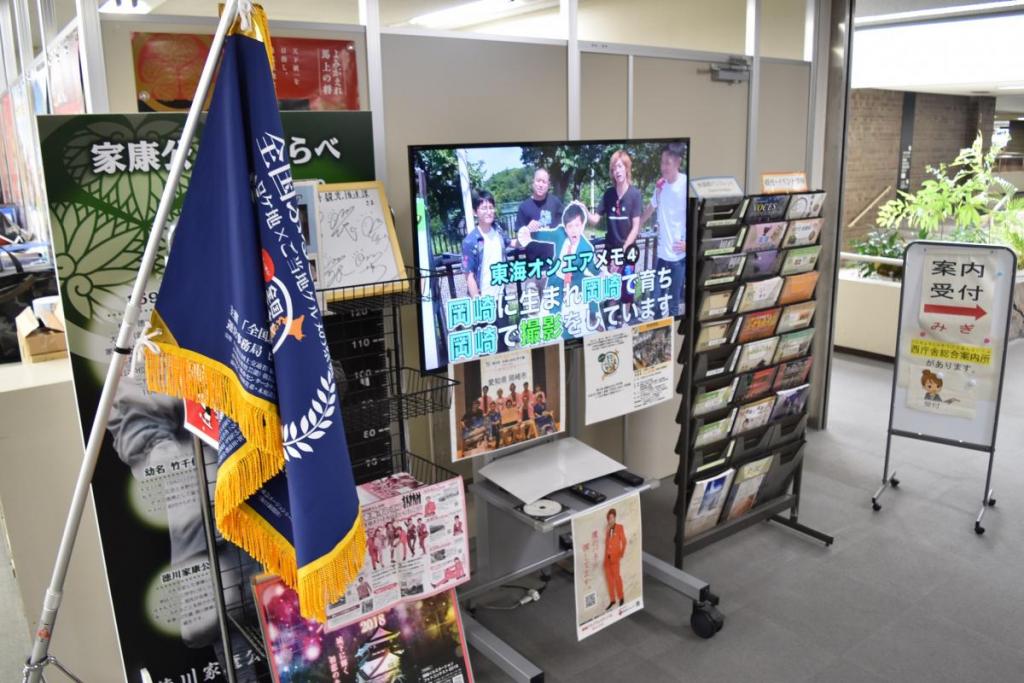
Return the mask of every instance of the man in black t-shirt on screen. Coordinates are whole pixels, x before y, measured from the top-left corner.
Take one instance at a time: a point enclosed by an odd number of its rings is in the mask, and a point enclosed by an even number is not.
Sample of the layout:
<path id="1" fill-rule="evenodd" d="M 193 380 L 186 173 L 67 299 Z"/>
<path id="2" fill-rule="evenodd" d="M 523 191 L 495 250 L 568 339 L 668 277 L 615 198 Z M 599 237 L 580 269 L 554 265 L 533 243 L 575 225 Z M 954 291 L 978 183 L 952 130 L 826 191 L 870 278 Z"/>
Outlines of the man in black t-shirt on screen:
<path id="1" fill-rule="evenodd" d="M 531 187 L 531 196 L 519 204 L 516 217 L 516 232 L 525 226 L 532 233 L 542 230 L 552 229 L 558 226 L 562 216 L 563 206 L 559 198 L 549 193 L 550 185 L 550 176 L 545 168 L 537 168 L 534 172 Z M 527 262 L 538 259 L 543 260 L 553 257 L 551 244 L 532 240 L 525 248 Z M 539 291 L 543 289 L 544 283 L 542 279 L 533 283 Z"/>
<path id="2" fill-rule="evenodd" d="M 550 229 L 557 226 L 562 212 L 562 202 L 556 197 L 549 194 L 550 184 L 549 172 L 543 168 L 537 168 L 534 172 L 531 188 L 531 196 L 519 204 L 515 226 L 517 231 L 523 227 L 528 227 L 532 233 L 542 229 Z"/>

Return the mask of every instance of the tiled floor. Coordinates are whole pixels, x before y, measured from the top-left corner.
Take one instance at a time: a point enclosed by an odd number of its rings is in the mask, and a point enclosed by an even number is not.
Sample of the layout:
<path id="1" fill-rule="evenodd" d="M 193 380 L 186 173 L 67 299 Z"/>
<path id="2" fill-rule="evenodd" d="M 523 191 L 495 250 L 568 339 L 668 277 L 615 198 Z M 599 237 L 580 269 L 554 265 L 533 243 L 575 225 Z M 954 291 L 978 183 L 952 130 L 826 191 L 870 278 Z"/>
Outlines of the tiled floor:
<path id="1" fill-rule="evenodd" d="M 1015 681 L 1024 678 L 1024 514 L 1024 381 L 1024 342 L 1010 347 L 995 474 L 997 506 L 987 514 L 985 536 L 973 534 L 973 522 L 981 497 L 985 472 L 985 455 L 908 440 L 894 442 L 902 488 L 885 494 L 883 511 L 872 513 L 869 499 L 881 476 L 892 365 L 844 356 L 835 358 L 829 431 L 810 433 L 800 520 L 838 537 L 830 550 L 767 522 L 687 558 L 687 569 L 712 584 L 727 620 L 724 630 L 708 642 L 698 639 L 688 627 L 690 604 L 658 583 L 646 583 L 646 610 L 578 644 L 575 639 L 571 582 L 558 573 L 540 602 L 512 612 L 478 611 L 478 619 L 544 669 L 547 681 L 644 682 L 651 681 L 874 682 L 885 681 Z M 26 627 L 4 556 L 0 558 L 0 681 L 16 680 L 27 644 Z M 669 560 L 671 556 L 673 486 L 667 484 L 644 499 L 645 548 Z M 501 671 L 471 651 L 478 682 L 508 681 Z"/>
<path id="2" fill-rule="evenodd" d="M 881 476 L 892 365 L 840 355 L 835 359 L 829 431 L 810 433 L 800 521 L 837 536 L 830 550 L 769 523 L 746 531 L 687 559 L 687 570 L 710 582 L 721 598 L 727 625 L 713 640 L 701 641 L 688 629 L 689 603 L 653 581 L 646 584 L 646 611 L 583 642 L 575 642 L 571 582 L 558 577 L 539 603 L 511 612 L 478 611 L 478 619 L 546 671 L 546 681 L 689 681 L 830 682 L 1020 680 L 1024 677 L 1024 516 L 1024 382 L 1024 342 L 1010 348 L 995 472 L 997 506 L 986 514 L 987 533 L 979 538 L 972 530 L 984 486 L 986 455 L 902 439 L 893 442 L 902 488 L 885 494 L 881 513 L 872 512 L 869 500 Z M 675 489 L 664 485 L 644 501 L 645 548 L 667 559 L 672 557 L 670 509 Z M 473 659 L 478 682 L 508 681 L 501 671 L 478 656 Z"/>

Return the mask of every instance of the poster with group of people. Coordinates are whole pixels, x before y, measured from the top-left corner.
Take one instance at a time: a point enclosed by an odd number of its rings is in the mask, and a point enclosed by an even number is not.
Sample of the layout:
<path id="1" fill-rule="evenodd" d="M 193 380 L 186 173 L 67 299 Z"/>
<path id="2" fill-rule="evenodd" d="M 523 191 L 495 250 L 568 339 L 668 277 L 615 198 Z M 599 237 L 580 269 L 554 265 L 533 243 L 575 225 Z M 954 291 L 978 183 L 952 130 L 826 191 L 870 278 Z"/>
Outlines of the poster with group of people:
<path id="1" fill-rule="evenodd" d="M 509 352 L 451 366 L 448 374 L 457 382 L 450 414 L 452 461 L 494 452 L 565 431 L 564 349 L 561 341 L 548 346 Z"/>
<path id="2" fill-rule="evenodd" d="M 680 315 L 684 308 L 689 146 L 686 139 L 669 140 L 411 148 L 410 159 L 417 207 L 416 264 L 431 275 L 429 296 L 420 309 L 424 369 L 435 369 L 448 364 Z"/>
<path id="3" fill-rule="evenodd" d="M 361 500 L 377 491 L 388 491 L 394 494 L 362 505 L 367 537 L 367 556 L 362 570 L 343 598 L 328 609 L 328 629 L 340 628 L 402 601 L 430 595 L 452 588 L 469 580 L 470 572 L 464 489 L 461 476 L 432 485 L 416 486 L 410 476 L 400 474 L 405 480 L 387 479 L 384 485 L 361 492 Z"/>

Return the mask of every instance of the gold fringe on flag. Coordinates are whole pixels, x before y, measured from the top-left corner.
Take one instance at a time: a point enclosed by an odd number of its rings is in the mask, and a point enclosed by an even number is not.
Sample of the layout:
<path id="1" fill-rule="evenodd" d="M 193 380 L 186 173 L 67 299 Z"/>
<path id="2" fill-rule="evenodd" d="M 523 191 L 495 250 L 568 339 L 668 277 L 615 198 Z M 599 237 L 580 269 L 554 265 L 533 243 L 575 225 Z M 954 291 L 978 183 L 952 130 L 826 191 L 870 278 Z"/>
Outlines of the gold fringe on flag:
<path id="1" fill-rule="evenodd" d="M 215 489 L 215 514 L 217 525 L 225 539 L 239 546 L 298 593 L 301 616 L 326 622 L 326 606 L 340 599 L 359 573 L 366 554 L 365 530 L 360 509 L 350 531 L 330 552 L 302 567 L 297 567 L 294 546 L 245 502 L 284 468 L 284 453 L 279 415 L 273 403 L 248 393 L 229 366 L 172 343 L 154 342 L 157 352 L 146 351 L 146 377 L 149 390 L 185 399 L 196 401 L 224 414 L 237 423 L 246 443 L 219 466 Z M 155 312 L 152 325 L 161 331 L 164 339 L 173 338 Z"/>

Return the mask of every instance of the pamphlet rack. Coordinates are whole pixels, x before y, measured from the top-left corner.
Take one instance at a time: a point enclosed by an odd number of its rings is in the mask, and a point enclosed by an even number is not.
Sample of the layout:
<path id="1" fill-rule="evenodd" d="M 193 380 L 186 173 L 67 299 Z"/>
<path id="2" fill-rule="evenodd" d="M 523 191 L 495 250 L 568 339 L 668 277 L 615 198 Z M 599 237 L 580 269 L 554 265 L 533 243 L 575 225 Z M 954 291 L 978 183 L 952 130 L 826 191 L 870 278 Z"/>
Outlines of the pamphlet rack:
<path id="1" fill-rule="evenodd" d="M 830 546 L 834 538 L 798 522 L 807 416 L 802 405 L 797 413 L 776 416 L 751 429 L 740 429 L 738 414 L 744 407 L 777 394 L 776 368 L 785 363 L 810 364 L 809 350 L 781 361 L 774 348 L 768 356 L 750 367 L 742 367 L 744 314 L 783 308 L 777 291 L 769 300 L 751 306 L 749 286 L 769 290 L 789 252 L 781 243 L 781 233 L 771 249 L 762 249 L 758 258 L 748 246 L 757 234 L 754 226 L 772 221 L 783 222 L 783 217 L 751 219 L 749 210 L 757 196 L 691 200 L 689 252 L 695 257 L 688 276 L 687 305 L 692 314 L 680 324 L 685 339 L 679 357 L 685 368 L 676 389 L 683 397 L 676 420 L 681 429 L 675 452 L 680 456 L 676 480 L 679 492 L 676 504 L 675 565 L 682 568 L 685 556 L 765 520 L 775 521 Z M 743 513 L 730 517 L 721 509 L 713 526 L 687 535 L 687 514 L 698 483 L 771 456 L 771 468 L 765 473 L 751 506 Z M 753 339 L 770 339 L 777 334 L 778 317 L 770 323 L 771 329 Z M 718 493 L 723 500 L 736 493 L 737 481 Z M 755 389 L 753 382 L 758 371 L 766 371 L 767 382 Z M 817 233 L 811 242 L 800 242 L 798 246 L 817 245 Z M 783 214 L 790 197 L 781 197 Z M 809 380 L 805 378 L 785 386 L 793 387 Z M 814 299 L 811 295 L 792 304 Z"/>
<path id="2" fill-rule="evenodd" d="M 349 453 L 357 485 L 404 470 L 426 485 L 436 483 L 459 475 L 409 451 L 405 429 L 406 420 L 450 409 L 455 381 L 443 375 L 425 375 L 403 363 L 402 334 L 402 307 L 422 302 L 422 287 L 431 277 L 409 268 L 406 279 L 318 291 L 324 327 L 338 388 Z M 214 587 L 213 594 L 220 622 L 221 642 L 214 645 L 229 681 L 271 681 L 261 629 L 250 582 L 260 570 L 259 564 L 235 546 L 218 541 L 212 513 L 213 481 L 207 481 L 206 472 L 214 470 L 211 462 L 205 468 L 197 468 Z M 202 447 L 196 447 L 196 454 L 202 457 Z"/>

